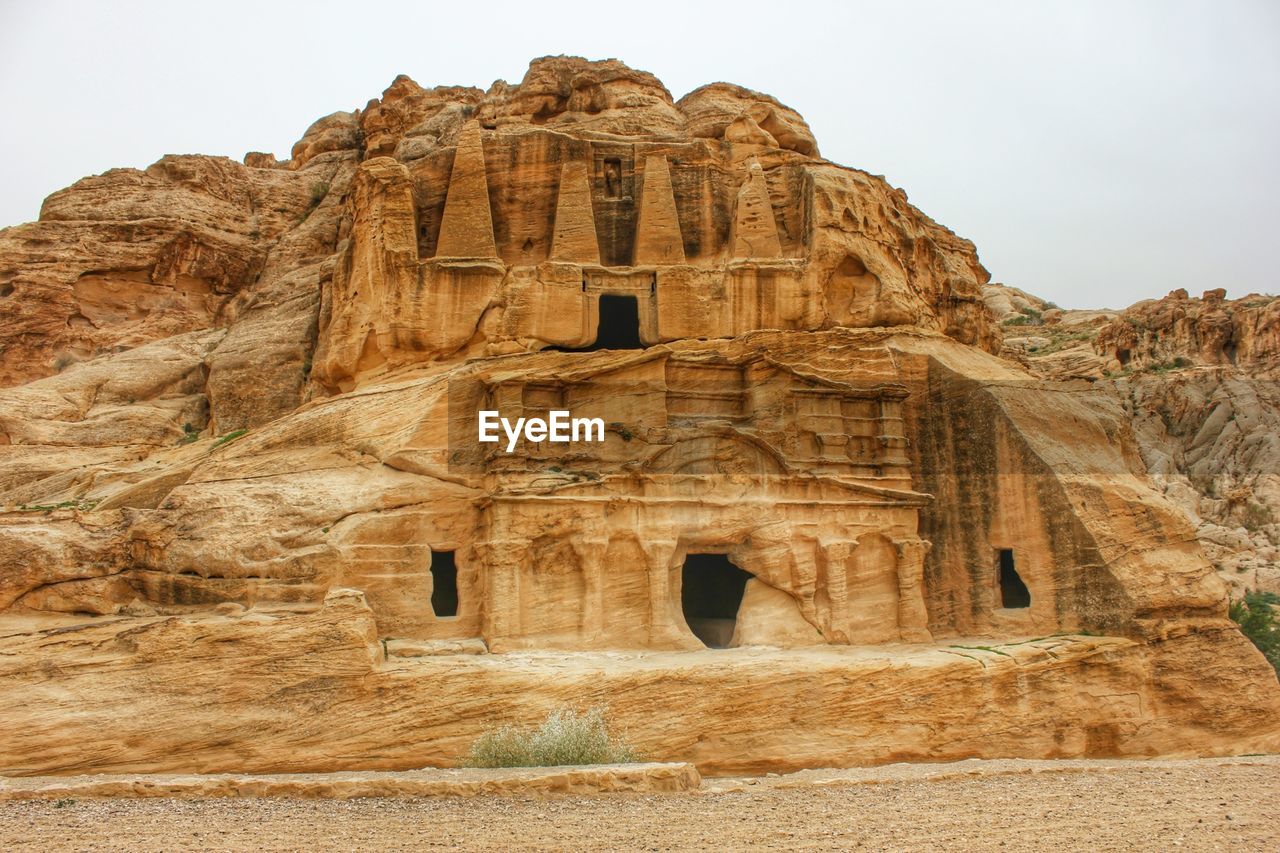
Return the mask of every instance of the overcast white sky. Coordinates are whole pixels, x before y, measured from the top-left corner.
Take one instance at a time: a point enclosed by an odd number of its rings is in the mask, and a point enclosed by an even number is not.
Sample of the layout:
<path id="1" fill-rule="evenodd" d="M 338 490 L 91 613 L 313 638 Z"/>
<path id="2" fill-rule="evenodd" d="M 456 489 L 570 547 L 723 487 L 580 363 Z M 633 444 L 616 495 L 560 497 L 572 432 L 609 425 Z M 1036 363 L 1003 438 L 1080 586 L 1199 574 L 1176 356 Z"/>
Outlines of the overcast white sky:
<path id="1" fill-rule="evenodd" d="M 1193 293 L 1222 285 L 1234 296 L 1276 290 L 1280 216 L 1280 2 L 1253 2 L 843 2 L 623 3 L 609 2 L 303 3 L 67 2 L 0 0 L 0 104 L 6 117 L 0 139 L 0 226 L 35 219 L 43 196 L 80 178 L 116 166 L 144 167 L 168 152 L 242 156 L 247 150 L 271 150 L 283 159 L 311 121 L 330 112 L 361 107 L 403 72 L 424 85 L 517 82 L 534 56 L 563 53 L 618 59 L 659 76 L 677 98 L 707 81 L 727 80 L 772 94 L 807 118 L 826 158 L 884 175 L 931 217 L 974 241 L 992 277 L 1071 307 L 1121 306 L 1183 286 Z"/>

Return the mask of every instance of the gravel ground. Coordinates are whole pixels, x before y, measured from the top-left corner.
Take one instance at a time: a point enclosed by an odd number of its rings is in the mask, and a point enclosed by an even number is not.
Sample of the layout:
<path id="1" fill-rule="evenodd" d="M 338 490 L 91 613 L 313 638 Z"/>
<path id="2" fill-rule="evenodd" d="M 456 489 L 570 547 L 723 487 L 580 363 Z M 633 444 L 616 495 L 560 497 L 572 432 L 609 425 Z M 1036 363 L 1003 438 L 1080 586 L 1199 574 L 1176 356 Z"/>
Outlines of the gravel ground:
<path id="1" fill-rule="evenodd" d="M 1280 791 L 1280 764 L 1266 758 L 1258 763 L 1150 762 L 1016 772 L 974 769 L 974 775 L 930 780 L 913 771 L 864 778 L 811 775 L 750 780 L 707 780 L 697 793 L 650 795 L 479 796 L 474 798 L 325 800 L 309 799 L 124 799 L 0 802 L 0 850 L 414 850 L 440 848 L 487 849 L 805 849 L 1122 850 L 1280 850 L 1280 827 L 1273 809 Z"/>

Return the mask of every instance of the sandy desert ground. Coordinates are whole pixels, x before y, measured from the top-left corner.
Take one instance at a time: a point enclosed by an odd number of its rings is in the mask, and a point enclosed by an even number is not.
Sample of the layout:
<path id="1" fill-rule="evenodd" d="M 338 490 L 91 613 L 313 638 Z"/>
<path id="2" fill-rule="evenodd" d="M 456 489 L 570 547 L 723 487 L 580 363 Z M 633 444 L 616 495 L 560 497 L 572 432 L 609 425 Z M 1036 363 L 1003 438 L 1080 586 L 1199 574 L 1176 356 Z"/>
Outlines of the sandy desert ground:
<path id="1" fill-rule="evenodd" d="M 1280 756 L 1218 760 L 1129 762 L 963 762 L 955 765 L 903 766 L 855 771 L 818 771 L 755 779 L 707 779 L 695 793 L 477 797 L 425 799 L 122 799 L 0 802 L 0 849 L 53 851 L 217 849 L 248 850 L 582 849 L 1015 850 L 1274 850 L 1280 847 L 1280 827 L 1273 808 L 1280 791 Z"/>

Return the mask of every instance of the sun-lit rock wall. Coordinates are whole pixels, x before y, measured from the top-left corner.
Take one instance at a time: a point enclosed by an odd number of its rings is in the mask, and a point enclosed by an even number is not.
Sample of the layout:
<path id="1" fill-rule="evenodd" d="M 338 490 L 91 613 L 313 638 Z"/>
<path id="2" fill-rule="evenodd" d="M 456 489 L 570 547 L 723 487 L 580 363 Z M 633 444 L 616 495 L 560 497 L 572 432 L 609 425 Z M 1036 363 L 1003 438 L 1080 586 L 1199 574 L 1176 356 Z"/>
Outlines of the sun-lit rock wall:
<path id="1" fill-rule="evenodd" d="M 520 84 L 424 89 L 403 76 L 366 108 L 317 120 L 287 160 L 180 157 L 87 179 L 49 199 L 40 221 L 0 231 L 0 656 L 0 723 L 25 735 L 0 747 L 5 772 L 174 769 L 318 770 L 453 761 L 493 718 L 528 722 L 559 702 L 608 700 L 643 750 L 725 772 L 927 758 L 1223 754 L 1277 746 L 1275 674 L 1226 617 L 1226 593 L 1171 506 L 1142 474 L 1123 410 L 1087 385 L 1043 381 L 997 356 L 1001 338 L 980 297 L 987 277 L 971 244 L 931 221 L 881 178 L 824 161 L 802 117 L 766 95 L 717 83 L 675 100 L 656 78 L 617 63 L 555 58 L 535 61 Z M 604 441 L 570 446 L 521 441 L 510 454 L 476 440 L 477 412 L 537 415 L 559 407 L 604 421 Z M 718 577 L 720 600 L 696 591 Z"/>

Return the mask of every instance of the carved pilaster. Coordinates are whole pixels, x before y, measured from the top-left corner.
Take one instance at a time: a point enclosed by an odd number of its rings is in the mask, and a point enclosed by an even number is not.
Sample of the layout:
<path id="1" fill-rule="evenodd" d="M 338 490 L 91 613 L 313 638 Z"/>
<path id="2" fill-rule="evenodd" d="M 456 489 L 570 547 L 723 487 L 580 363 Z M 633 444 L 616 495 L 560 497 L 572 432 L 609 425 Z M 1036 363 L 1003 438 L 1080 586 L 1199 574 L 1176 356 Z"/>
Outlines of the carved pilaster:
<path id="1" fill-rule="evenodd" d="M 649 628 L 650 642 L 654 645 L 679 645 L 684 638 L 676 623 L 670 579 L 673 567 L 673 560 L 678 544 L 676 540 L 664 539 L 648 539 L 641 542 L 645 556 L 648 579 L 650 611 Z"/>
<path id="2" fill-rule="evenodd" d="M 815 596 L 819 580 L 819 558 L 817 553 L 818 543 L 811 538 L 798 536 L 792 534 L 789 550 L 793 561 L 791 576 L 790 590 L 796 598 L 801 613 L 807 621 L 822 630 L 825 636 L 824 614 L 818 613 Z"/>
<path id="3" fill-rule="evenodd" d="M 485 596 L 482 611 L 482 634 L 491 649 L 495 644 L 520 635 L 522 628 L 520 601 L 520 576 L 528 560 L 529 541 L 522 539 L 489 540 L 476 546 L 484 569 L 484 582 Z"/>
<path id="4" fill-rule="evenodd" d="M 849 643 L 849 638 L 846 628 L 848 621 L 847 562 L 857 543 L 855 539 L 850 541 L 824 541 L 819 543 L 820 553 L 825 567 L 826 577 L 826 589 L 830 604 L 830 612 L 827 616 L 828 628 L 824 633 L 829 642 L 838 643 Z"/>
<path id="5" fill-rule="evenodd" d="M 572 542 L 572 546 L 577 557 L 584 577 L 584 590 L 582 631 L 584 640 L 591 642 L 601 639 L 604 632 L 606 618 L 604 597 L 605 581 L 604 561 L 610 541 L 607 536 L 575 538 Z"/>
<path id="6" fill-rule="evenodd" d="M 933 638 L 928 629 L 928 617 L 924 596 L 924 559 L 932 543 L 919 539 L 909 539 L 895 542 L 898 553 L 898 586 L 899 590 L 898 619 L 901 640 L 909 642 L 930 642 Z"/>

